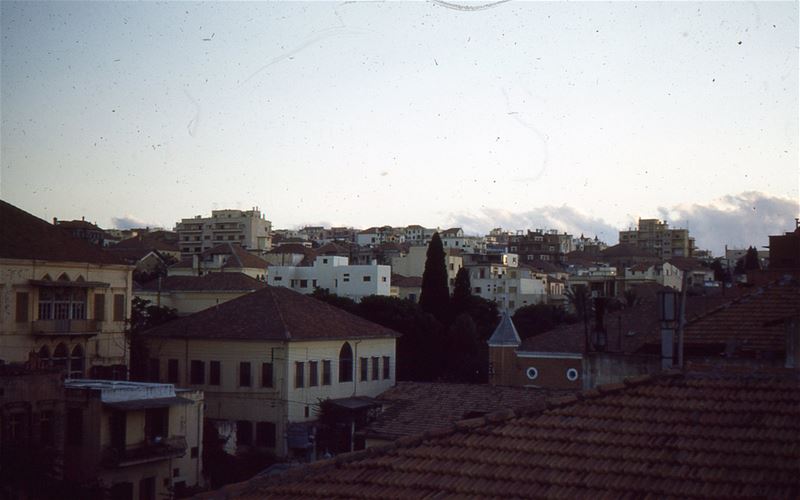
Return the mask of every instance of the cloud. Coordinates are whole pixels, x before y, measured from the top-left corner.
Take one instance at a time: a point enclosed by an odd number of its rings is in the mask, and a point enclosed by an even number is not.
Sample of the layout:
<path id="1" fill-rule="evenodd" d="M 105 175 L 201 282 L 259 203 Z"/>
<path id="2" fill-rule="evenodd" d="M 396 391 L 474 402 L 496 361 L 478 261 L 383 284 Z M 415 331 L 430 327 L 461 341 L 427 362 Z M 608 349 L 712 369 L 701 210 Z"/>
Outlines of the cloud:
<path id="1" fill-rule="evenodd" d="M 487 234 L 490 229 L 500 227 L 507 230 L 532 229 L 555 229 L 561 232 L 565 231 L 575 236 L 582 234 L 592 237 L 596 235 L 603 241 L 616 242 L 618 238 L 618 228 L 599 217 L 595 217 L 580 213 L 574 208 L 564 205 L 560 206 L 546 206 L 523 212 L 516 213 L 501 209 L 485 208 L 477 215 L 463 213 L 451 214 L 450 219 L 452 226 L 462 227 L 467 234 Z"/>
<path id="2" fill-rule="evenodd" d="M 144 221 L 133 216 L 129 215 L 127 215 L 120 217 L 112 217 L 111 220 L 113 228 L 118 229 L 126 229 L 150 227 L 159 227 L 159 224 Z"/>
<path id="3" fill-rule="evenodd" d="M 798 201 L 749 190 L 736 195 L 727 195 L 708 204 L 682 204 L 671 208 L 659 207 L 658 212 L 660 217 L 669 221 L 672 227 L 688 227 L 691 236 L 695 237 L 697 248 L 710 249 L 716 255 L 722 255 L 726 244 L 731 248 L 745 248 L 752 245 L 760 249 L 768 244 L 768 236 L 780 234 L 794 229 L 794 219 L 800 212 Z"/>
<path id="4" fill-rule="evenodd" d="M 794 220 L 800 213 L 799 201 L 754 191 L 749 191 L 734 195 L 728 195 L 708 203 L 681 204 L 670 207 L 659 207 L 651 214 L 642 214 L 642 218 L 659 218 L 668 222 L 672 228 L 688 228 L 691 236 L 695 238 L 696 246 L 701 249 L 710 249 L 715 256 L 723 255 L 726 243 L 731 248 L 745 248 L 752 245 L 760 249 L 768 243 L 768 236 L 780 234 L 794 229 Z M 590 237 L 597 236 L 610 245 L 618 243 L 619 230 L 626 228 L 612 224 L 600 217 L 582 213 L 571 207 L 563 206 L 545 206 L 522 212 L 515 212 L 494 208 L 483 208 L 479 214 L 461 213 L 450 214 L 450 225 L 462 227 L 467 234 L 487 234 L 490 229 L 500 227 L 507 230 L 528 229 L 554 229 L 577 236 L 582 233 Z"/>

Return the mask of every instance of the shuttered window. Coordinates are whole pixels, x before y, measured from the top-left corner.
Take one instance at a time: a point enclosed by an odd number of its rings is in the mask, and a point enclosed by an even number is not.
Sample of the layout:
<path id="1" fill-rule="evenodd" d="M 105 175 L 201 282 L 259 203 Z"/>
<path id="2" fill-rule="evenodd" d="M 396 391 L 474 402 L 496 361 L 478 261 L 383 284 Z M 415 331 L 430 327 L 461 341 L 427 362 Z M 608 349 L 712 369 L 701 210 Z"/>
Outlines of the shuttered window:
<path id="1" fill-rule="evenodd" d="M 114 294 L 114 300 L 113 321 L 125 321 L 125 294 Z"/>
<path id="2" fill-rule="evenodd" d="M 105 321 L 105 294 L 100 293 L 96 293 L 94 297 L 94 316 L 95 320 L 100 321 Z"/>
<path id="3" fill-rule="evenodd" d="M 28 322 L 28 310 L 29 294 L 26 292 L 18 292 L 16 295 L 16 322 Z"/>

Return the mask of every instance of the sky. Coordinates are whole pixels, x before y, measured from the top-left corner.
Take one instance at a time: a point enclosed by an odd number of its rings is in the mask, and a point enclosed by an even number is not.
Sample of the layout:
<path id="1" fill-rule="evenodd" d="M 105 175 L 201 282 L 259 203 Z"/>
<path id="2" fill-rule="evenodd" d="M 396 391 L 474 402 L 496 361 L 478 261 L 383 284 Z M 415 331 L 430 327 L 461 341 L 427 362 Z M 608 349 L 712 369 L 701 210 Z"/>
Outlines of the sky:
<path id="1" fill-rule="evenodd" d="M 543 228 L 596 235 L 610 243 L 639 218 L 664 218 L 674 227 L 688 227 L 700 246 L 720 253 L 724 246 L 766 245 L 768 235 L 793 230 L 800 194 L 798 147 L 798 2 L 417 2 L 0 2 L 0 198 L 47 220 L 85 218 L 106 228 L 148 224 L 171 228 L 180 219 L 224 208 L 260 208 L 278 229 L 317 224 L 363 227 L 386 225 L 460 226 L 473 235 L 498 226 L 510 230 Z"/>

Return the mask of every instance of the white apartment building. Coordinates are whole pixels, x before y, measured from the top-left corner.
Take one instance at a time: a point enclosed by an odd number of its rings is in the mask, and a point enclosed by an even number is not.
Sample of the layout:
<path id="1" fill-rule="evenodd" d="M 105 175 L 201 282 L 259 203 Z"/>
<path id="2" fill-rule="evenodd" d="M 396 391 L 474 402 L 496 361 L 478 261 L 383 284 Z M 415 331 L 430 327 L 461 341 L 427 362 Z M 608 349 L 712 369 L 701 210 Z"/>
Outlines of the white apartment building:
<path id="1" fill-rule="evenodd" d="M 500 310 L 512 313 L 517 309 L 524 306 L 547 302 L 549 287 L 547 274 L 539 273 L 527 267 L 519 267 L 519 260 L 517 254 L 502 254 L 501 259 L 496 259 L 473 262 L 465 265 L 469 271 L 473 294 L 496 302 Z"/>
<path id="2" fill-rule="evenodd" d="M 326 289 L 331 293 L 358 301 L 369 295 L 378 295 L 389 296 L 391 284 L 391 266 L 373 264 L 369 265 L 350 265 L 348 257 L 336 256 L 317 256 L 312 266 L 270 266 L 268 280 L 269 285 L 286 287 L 304 294 L 310 294 L 317 288 Z"/>
<path id="3" fill-rule="evenodd" d="M 204 218 L 200 214 L 193 218 L 183 219 L 177 224 L 175 230 L 178 234 L 178 243 L 182 256 L 186 257 L 197 254 L 223 243 L 235 243 L 252 252 L 263 253 L 271 248 L 271 223 L 257 207 L 247 211 L 233 209 L 213 210 L 211 217 Z"/>
<path id="4" fill-rule="evenodd" d="M 392 258 L 391 263 L 391 268 L 393 273 L 408 277 L 422 277 L 427 257 L 427 246 L 413 246 L 409 248 L 408 254 L 398 257 Z M 455 252 L 445 251 L 445 265 L 447 270 L 448 282 L 451 292 L 453 288 L 456 274 L 463 265 L 463 258 L 459 253 Z"/>

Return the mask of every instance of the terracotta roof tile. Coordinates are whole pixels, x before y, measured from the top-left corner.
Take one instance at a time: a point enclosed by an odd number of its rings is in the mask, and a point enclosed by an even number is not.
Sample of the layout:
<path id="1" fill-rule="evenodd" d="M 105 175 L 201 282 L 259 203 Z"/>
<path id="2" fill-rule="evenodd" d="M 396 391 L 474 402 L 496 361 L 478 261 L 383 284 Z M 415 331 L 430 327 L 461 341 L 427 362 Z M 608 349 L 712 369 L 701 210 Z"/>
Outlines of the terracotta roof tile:
<path id="1" fill-rule="evenodd" d="M 800 475 L 796 474 L 800 456 L 800 383 L 798 372 L 732 374 L 723 372 L 691 373 L 679 376 L 658 376 L 594 398 L 584 398 L 533 415 L 471 421 L 438 436 L 409 438 L 372 453 L 350 454 L 271 478 L 262 477 L 207 495 L 211 498 L 416 498 L 424 497 L 615 498 L 797 498 L 800 494 Z"/>
<path id="2" fill-rule="evenodd" d="M 103 251 L 99 247 L 81 239 L 73 237 L 68 230 L 50 224 L 0 199 L 0 257 L 16 259 L 32 259 L 65 262 L 86 262 L 98 264 L 126 264 L 123 260 L 116 256 Z"/>
<path id="3" fill-rule="evenodd" d="M 169 322 L 147 331 L 144 335 L 155 337 L 257 340 L 302 340 L 389 337 L 399 337 L 399 333 L 366 320 L 323 302 L 283 287 L 266 286 L 262 289 L 205 310 Z"/>

